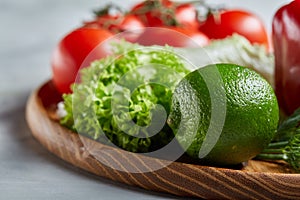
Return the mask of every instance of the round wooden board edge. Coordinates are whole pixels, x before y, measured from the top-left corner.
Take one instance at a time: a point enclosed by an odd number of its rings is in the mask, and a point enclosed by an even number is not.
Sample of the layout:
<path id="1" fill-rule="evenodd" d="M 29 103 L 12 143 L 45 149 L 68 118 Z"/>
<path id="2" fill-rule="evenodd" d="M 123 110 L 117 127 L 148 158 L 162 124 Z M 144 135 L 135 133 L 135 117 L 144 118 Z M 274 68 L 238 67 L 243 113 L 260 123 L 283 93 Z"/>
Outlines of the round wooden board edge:
<path id="1" fill-rule="evenodd" d="M 158 170 L 144 173 L 129 173 L 125 171 L 120 171 L 109 167 L 101 162 L 84 150 L 84 145 L 81 137 L 61 126 L 55 121 L 49 118 L 48 113 L 41 100 L 39 94 L 46 86 L 53 83 L 49 81 L 37 89 L 30 95 L 26 108 L 26 119 L 34 137 L 48 150 L 57 156 L 73 165 L 96 175 L 127 184 L 137 186 L 149 190 L 167 193 L 179 196 L 192 197 L 197 197 L 205 199 L 300 199 L 300 174 L 288 174 L 246 171 L 195 165 L 185 163 L 173 162 L 168 166 Z M 146 168 L 145 163 L 154 163 L 158 165 L 164 165 L 166 161 L 139 155 L 110 147 L 88 139 L 86 140 L 97 146 L 102 150 L 108 150 L 112 155 L 105 154 L 119 165 L 123 165 L 128 167 L 139 167 L 137 163 Z M 131 159 L 135 161 L 134 166 L 130 161 Z"/>

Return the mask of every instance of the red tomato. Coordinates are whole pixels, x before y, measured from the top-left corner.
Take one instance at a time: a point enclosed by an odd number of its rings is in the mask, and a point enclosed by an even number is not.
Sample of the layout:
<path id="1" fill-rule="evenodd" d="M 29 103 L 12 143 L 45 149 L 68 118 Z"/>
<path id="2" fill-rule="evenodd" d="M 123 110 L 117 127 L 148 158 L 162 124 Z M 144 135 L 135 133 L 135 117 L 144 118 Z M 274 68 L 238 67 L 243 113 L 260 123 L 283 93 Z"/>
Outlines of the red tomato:
<path id="1" fill-rule="evenodd" d="M 206 21 L 200 24 L 199 30 L 206 34 L 209 38 L 214 39 L 222 39 L 233 34 L 233 33 L 237 33 L 243 36 L 248 39 L 252 43 L 256 43 L 264 45 L 269 50 L 269 41 L 267 32 L 262 21 L 258 17 L 251 13 L 246 11 L 238 10 L 224 10 L 214 15 L 209 15 Z"/>
<path id="2" fill-rule="evenodd" d="M 98 45 L 113 35 L 106 30 L 86 28 L 81 28 L 75 30 L 64 37 L 59 43 L 54 52 L 51 60 L 51 64 L 53 73 L 53 81 L 56 87 L 60 93 L 71 93 L 70 86 L 75 81 L 78 71 L 82 66 L 85 67 L 89 65 L 92 61 L 107 56 L 110 52 L 108 45 Z"/>
<path id="3" fill-rule="evenodd" d="M 100 28 L 105 29 L 111 31 L 109 32 L 117 33 L 129 30 L 140 29 L 145 27 L 141 20 L 139 19 L 135 16 L 130 14 L 128 15 L 124 15 L 120 14 L 116 15 L 111 15 L 107 14 L 107 15 L 100 16 L 95 19 L 96 20 L 85 22 L 84 28 L 85 27 Z"/>
<path id="4" fill-rule="evenodd" d="M 173 20 L 169 13 L 163 12 L 162 8 L 163 9 L 167 9 L 171 8 L 173 5 L 172 1 L 166 0 L 147 0 L 137 4 L 131 9 L 130 13 L 132 13 L 135 15 L 147 26 L 153 27 L 158 26 L 162 26 L 166 23 L 168 23 L 168 21 Z"/>
<path id="5" fill-rule="evenodd" d="M 179 26 L 181 27 L 191 29 L 189 28 L 196 29 L 198 28 L 197 12 L 195 7 L 191 4 L 182 4 L 178 6 L 177 5 L 175 15 L 178 25 Z"/>
<path id="6" fill-rule="evenodd" d="M 194 29 L 198 27 L 197 18 L 197 12 L 195 7 L 191 4 L 185 3 L 187 4 L 177 4 L 172 2 L 168 0 L 147 0 L 136 5 L 131 9 L 130 13 L 134 14 L 147 26 L 153 27 L 168 26 L 178 26 L 188 28 L 192 28 Z"/>
<path id="7" fill-rule="evenodd" d="M 142 45 L 148 46 L 151 45 L 160 45 L 162 46 L 167 45 L 175 47 L 195 47 L 204 46 L 208 44 L 209 40 L 207 36 L 202 33 L 195 30 L 189 30 L 177 27 L 172 27 L 156 28 L 152 27 L 154 28 L 147 28 L 138 38 L 136 42 Z"/>

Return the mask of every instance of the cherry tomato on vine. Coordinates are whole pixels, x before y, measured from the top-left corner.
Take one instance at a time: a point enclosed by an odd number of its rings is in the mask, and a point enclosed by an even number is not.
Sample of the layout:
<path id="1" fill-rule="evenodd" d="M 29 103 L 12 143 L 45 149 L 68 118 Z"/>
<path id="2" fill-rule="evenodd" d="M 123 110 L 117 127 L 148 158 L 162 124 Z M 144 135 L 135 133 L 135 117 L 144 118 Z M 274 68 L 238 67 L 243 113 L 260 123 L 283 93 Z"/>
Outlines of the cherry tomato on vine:
<path id="1" fill-rule="evenodd" d="M 257 16 L 252 13 L 246 11 L 240 10 L 223 10 L 215 14 L 210 14 L 204 22 L 200 23 L 199 31 L 200 30 L 210 38 L 213 39 L 222 39 L 233 34 L 233 33 L 237 33 L 243 36 L 249 40 L 252 44 L 256 43 L 264 45 L 268 49 L 270 48 L 268 35 L 265 27 L 263 23 Z"/>
<path id="2" fill-rule="evenodd" d="M 198 27 L 197 18 L 197 14 L 196 9 L 193 4 L 185 3 L 181 4 L 175 3 L 169 0 L 147 0 L 135 5 L 130 12 L 135 15 L 147 26 L 153 27 L 168 26 L 177 26 L 187 28 L 191 28 L 195 29 Z"/>
<path id="3" fill-rule="evenodd" d="M 167 45 L 175 47 L 197 47 L 202 46 L 200 47 L 207 45 L 209 42 L 209 38 L 204 34 L 198 31 L 194 30 L 190 30 L 177 27 L 155 27 L 151 28 L 147 28 L 137 39 L 136 42 L 142 45 L 148 46 L 153 45 L 159 45 L 163 46 Z"/>
<path id="4" fill-rule="evenodd" d="M 52 68 L 53 76 L 52 80 L 57 89 L 61 93 L 70 93 L 71 91 L 70 86 L 76 79 L 78 71 L 81 67 L 86 67 L 93 61 L 104 57 L 110 54 L 110 51 L 108 45 L 102 45 L 104 41 L 105 41 L 113 35 L 106 30 L 100 29 L 83 28 L 79 28 L 66 35 L 59 43 L 55 49 L 51 60 L 51 64 Z"/>
<path id="5" fill-rule="evenodd" d="M 197 12 L 195 7 L 191 4 L 186 3 L 184 4 L 178 5 L 176 8 L 175 15 L 178 25 L 179 26 L 188 29 L 197 29 L 199 25 L 198 23 L 197 16 Z"/>
<path id="6" fill-rule="evenodd" d="M 113 33 L 117 33 L 130 30 L 140 29 L 145 27 L 141 20 L 136 17 L 136 16 L 131 14 L 125 15 L 110 15 L 106 14 L 108 15 L 99 16 L 94 20 L 93 21 L 89 21 L 84 23 L 84 27 L 98 28 L 105 29 Z"/>
<path id="7" fill-rule="evenodd" d="M 166 23 L 170 23 L 174 20 L 170 17 L 170 14 L 164 11 L 171 8 L 173 4 L 172 2 L 168 0 L 164 0 L 160 1 L 161 0 L 156 0 L 150 1 L 152 0 L 147 0 L 133 6 L 133 7 L 130 11 L 130 13 L 134 14 L 136 16 L 147 26 L 153 27 L 156 26 L 162 26 Z"/>

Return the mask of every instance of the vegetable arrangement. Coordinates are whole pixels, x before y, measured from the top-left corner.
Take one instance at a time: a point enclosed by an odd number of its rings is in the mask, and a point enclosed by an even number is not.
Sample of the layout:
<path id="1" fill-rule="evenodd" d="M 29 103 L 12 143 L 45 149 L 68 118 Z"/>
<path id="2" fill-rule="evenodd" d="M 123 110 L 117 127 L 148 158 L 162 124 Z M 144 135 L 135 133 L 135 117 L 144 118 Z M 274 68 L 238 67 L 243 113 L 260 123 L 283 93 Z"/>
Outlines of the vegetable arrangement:
<path id="1" fill-rule="evenodd" d="M 212 164 L 227 165 L 236 164 L 252 158 L 267 160 L 274 159 L 287 161 L 296 171 L 300 170 L 299 110 L 280 124 L 275 132 L 278 120 L 277 100 L 269 88 L 259 104 L 257 99 L 263 96 L 261 91 L 249 96 L 249 109 L 242 110 L 244 104 L 240 103 L 229 105 L 234 93 L 234 99 L 243 93 L 236 93 L 233 88 L 237 90 L 243 82 L 236 81 L 245 71 L 230 76 L 228 84 L 225 77 L 237 68 L 245 66 L 254 72 L 244 80 L 247 84 L 251 79 L 250 88 L 259 82 L 250 78 L 257 75 L 258 79 L 267 79 L 258 87 L 275 88 L 282 109 L 290 115 L 298 106 L 299 81 L 294 77 L 298 74 L 297 67 L 297 60 L 288 59 L 300 46 L 299 42 L 286 33 L 291 30 L 288 19 L 296 21 L 298 26 L 299 16 L 295 10 L 300 7 L 300 1 L 296 0 L 282 9 L 275 15 L 273 25 L 274 55 L 264 25 L 258 17 L 248 11 L 224 9 L 214 10 L 201 1 L 196 4 L 175 2 L 168 0 L 148 0 L 134 5 L 127 13 L 112 5 L 95 12 L 95 18 L 90 21 L 85 21 L 82 26 L 66 35 L 60 42 L 55 50 L 52 58 L 53 82 L 63 97 L 64 114 L 61 118 L 61 124 L 77 132 L 100 142 L 110 142 L 123 149 L 133 152 L 151 152 L 162 148 L 176 137 L 183 149 L 187 150 L 185 137 L 178 138 L 178 124 L 173 124 L 174 120 L 182 119 L 178 113 L 178 104 L 173 95 L 183 97 L 180 101 L 185 103 L 180 109 L 193 104 L 186 99 L 190 94 L 180 91 L 180 82 L 198 72 L 205 71 L 210 64 L 225 63 L 219 68 L 226 72 L 223 76 L 223 81 L 228 89 L 226 102 L 229 117 L 234 111 L 241 114 L 236 122 L 230 117 L 225 119 L 229 132 L 233 126 L 227 124 L 236 124 L 245 116 L 245 121 L 252 122 L 257 131 L 252 134 L 243 133 L 240 138 L 246 143 L 252 140 L 258 144 L 258 139 L 251 136 L 259 133 L 264 138 L 251 155 L 237 154 L 237 159 L 230 161 L 229 155 L 233 155 L 235 151 L 242 152 L 237 141 L 234 145 L 222 132 L 221 137 L 224 143 L 217 146 L 223 147 L 225 161 L 212 159 Z M 205 135 L 200 138 L 194 138 L 193 145 L 188 151 L 196 158 L 194 150 L 201 151 L 201 145 L 205 145 Z M 199 13 L 198 6 L 206 8 L 206 12 Z M 284 35 L 288 43 L 283 43 L 280 34 Z M 204 48 L 207 58 L 200 56 Z M 250 152 L 251 146 L 244 149 L 243 152 Z M 271 122 L 268 130 L 262 127 Z M 200 82 L 195 78 L 195 89 Z M 267 120 L 264 124 L 260 124 L 263 118 Z M 212 115 L 209 109 L 205 116 Z M 274 81 L 274 64 L 276 68 Z M 288 13 L 285 18 L 282 13 Z M 211 104 L 207 101 L 205 107 Z M 192 64 L 183 59 L 187 58 Z M 229 70 L 223 68 L 231 66 Z M 246 132 L 251 132 L 249 127 Z M 122 37 L 112 37 L 117 35 Z"/>
<path id="2" fill-rule="evenodd" d="M 197 3 L 187 3 L 175 2 L 168 0 L 148 0 L 133 6 L 127 13 L 115 6 L 110 5 L 102 9 L 95 11 L 95 18 L 89 21 L 85 21 L 78 30 L 72 31 L 63 38 L 59 44 L 52 58 L 53 80 L 58 90 L 62 93 L 71 93 L 70 87 L 71 83 L 75 81 L 79 68 L 88 66 L 92 60 L 103 58 L 108 54 L 107 50 L 101 49 L 106 45 L 100 45 L 98 53 L 94 53 L 93 59 L 87 60 L 83 63 L 83 58 L 85 58 L 92 49 L 96 48 L 98 44 L 107 40 L 115 34 L 123 32 L 122 37 L 129 42 L 138 43 L 142 45 L 168 45 L 178 47 L 192 47 L 196 44 L 200 46 L 205 46 L 209 44 L 210 39 L 221 39 L 236 33 L 242 35 L 252 43 L 262 44 L 268 46 L 268 38 L 262 22 L 257 16 L 249 12 L 241 10 L 220 10 L 211 12 L 213 9 L 201 1 Z M 247 22 L 252 21 L 258 28 L 254 29 L 253 26 L 242 26 Z M 161 31 L 152 31 L 147 27 L 160 27 Z M 206 11 L 197 12 L 198 6 L 205 7 Z M 198 20 L 198 16 L 205 15 L 206 20 Z M 64 79 L 64 74 L 73 74 L 69 77 Z M 220 22 L 219 16 L 225 16 Z M 178 32 L 184 36 L 178 37 Z M 217 32 L 222 34 L 216 36 Z M 214 31 L 221 29 L 223 31 Z"/>

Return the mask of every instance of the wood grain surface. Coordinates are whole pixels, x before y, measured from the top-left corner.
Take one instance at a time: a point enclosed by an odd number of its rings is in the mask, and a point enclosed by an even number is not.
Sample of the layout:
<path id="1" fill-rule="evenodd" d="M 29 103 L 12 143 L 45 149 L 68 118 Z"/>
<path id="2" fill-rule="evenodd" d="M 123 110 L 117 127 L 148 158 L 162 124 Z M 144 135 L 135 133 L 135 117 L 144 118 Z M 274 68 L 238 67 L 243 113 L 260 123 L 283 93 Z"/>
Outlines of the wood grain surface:
<path id="1" fill-rule="evenodd" d="M 119 182 L 143 188 L 147 190 L 157 191 L 185 197 L 195 197 L 207 199 L 300 199 L 300 174 L 294 174 L 290 168 L 283 162 L 274 163 L 257 161 L 252 160 L 248 162 L 240 168 L 232 169 L 202 166 L 182 161 L 171 162 L 138 154 L 128 152 L 99 143 L 79 135 L 61 126 L 52 114 L 61 98 L 54 88 L 51 80 L 32 93 L 28 101 L 26 112 L 26 118 L 34 137 L 48 150 L 62 159 L 82 169 L 97 175 L 103 177 Z"/>

